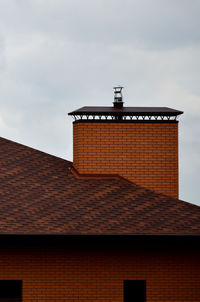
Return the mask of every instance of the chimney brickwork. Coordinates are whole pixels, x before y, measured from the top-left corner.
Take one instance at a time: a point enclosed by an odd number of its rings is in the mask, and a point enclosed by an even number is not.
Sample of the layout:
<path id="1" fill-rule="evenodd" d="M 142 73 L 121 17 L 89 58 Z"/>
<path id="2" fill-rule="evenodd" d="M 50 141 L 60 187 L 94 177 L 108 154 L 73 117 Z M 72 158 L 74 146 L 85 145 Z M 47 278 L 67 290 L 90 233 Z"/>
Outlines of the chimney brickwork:
<path id="1" fill-rule="evenodd" d="M 138 121 L 134 122 L 116 121 L 85 121 L 79 120 L 74 122 L 73 127 L 73 150 L 74 154 L 73 163 L 75 169 L 81 174 L 117 174 L 139 185 L 173 197 L 178 198 L 178 121 L 163 122 L 153 121 Z"/>

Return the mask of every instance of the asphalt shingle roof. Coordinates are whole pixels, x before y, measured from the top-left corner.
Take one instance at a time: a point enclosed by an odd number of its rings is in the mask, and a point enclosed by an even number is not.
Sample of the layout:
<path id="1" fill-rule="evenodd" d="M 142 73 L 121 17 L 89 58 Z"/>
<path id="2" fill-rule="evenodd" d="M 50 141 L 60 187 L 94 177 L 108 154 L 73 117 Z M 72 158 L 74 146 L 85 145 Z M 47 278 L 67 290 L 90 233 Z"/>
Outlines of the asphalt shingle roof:
<path id="1" fill-rule="evenodd" d="M 0 137 L 0 234 L 100 234 L 165 235 L 169 234 L 178 235 L 200 235 L 200 207 L 189 203 L 166 196 L 144 188 L 117 177 L 109 178 L 88 178 L 84 179 L 77 177 L 72 172 L 72 163 L 65 160 L 8 140 Z"/>

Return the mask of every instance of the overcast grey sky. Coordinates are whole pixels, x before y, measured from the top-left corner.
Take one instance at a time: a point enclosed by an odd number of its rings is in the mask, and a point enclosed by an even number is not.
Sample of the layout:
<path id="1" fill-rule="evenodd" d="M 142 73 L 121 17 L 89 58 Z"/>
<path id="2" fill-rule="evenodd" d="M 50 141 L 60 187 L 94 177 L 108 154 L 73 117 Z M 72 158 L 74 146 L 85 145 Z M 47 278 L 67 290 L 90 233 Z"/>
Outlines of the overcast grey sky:
<path id="1" fill-rule="evenodd" d="M 179 134 L 180 198 L 200 205 L 200 83 L 200 0 L 0 0 L 0 126 L 1 136 L 72 161 L 72 120 L 66 114 L 74 109 L 87 105 L 111 105 L 113 98 L 112 86 L 120 84 L 124 86 L 124 98 L 126 106 L 165 106 L 184 111 L 184 115 L 180 117 Z"/>

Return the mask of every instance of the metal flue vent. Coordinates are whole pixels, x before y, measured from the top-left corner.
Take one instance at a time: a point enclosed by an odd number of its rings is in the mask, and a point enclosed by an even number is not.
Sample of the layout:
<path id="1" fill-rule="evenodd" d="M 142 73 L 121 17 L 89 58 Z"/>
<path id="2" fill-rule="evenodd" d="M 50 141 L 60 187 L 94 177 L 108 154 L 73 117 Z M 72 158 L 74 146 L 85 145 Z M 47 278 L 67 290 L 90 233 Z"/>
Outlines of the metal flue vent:
<path id="1" fill-rule="evenodd" d="M 123 108 L 123 98 L 122 91 L 123 87 L 121 86 L 116 86 L 118 87 L 114 87 L 114 103 L 113 101 L 114 108 L 118 108 L 119 109 Z"/>

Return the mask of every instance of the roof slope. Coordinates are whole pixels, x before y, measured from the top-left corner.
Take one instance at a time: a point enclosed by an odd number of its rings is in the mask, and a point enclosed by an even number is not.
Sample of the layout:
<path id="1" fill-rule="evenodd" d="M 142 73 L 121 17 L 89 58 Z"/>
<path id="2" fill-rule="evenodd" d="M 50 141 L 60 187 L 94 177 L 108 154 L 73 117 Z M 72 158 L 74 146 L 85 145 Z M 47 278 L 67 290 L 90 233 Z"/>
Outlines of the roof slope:
<path id="1" fill-rule="evenodd" d="M 200 207 L 156 193 L 119 178 L 107 179 L 79 179 L 71 173 L 72 163 L 68 161 L 61 159 L 5 139 L 0 138 L 0 234 L 154 234 L 158 235 L 171 234 L 200 234 Z"/>

